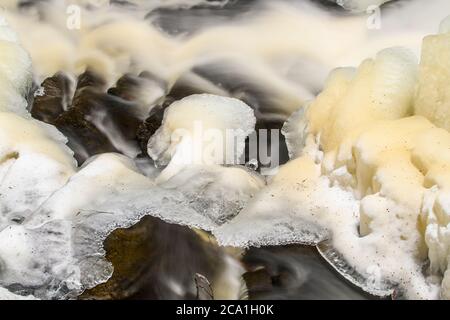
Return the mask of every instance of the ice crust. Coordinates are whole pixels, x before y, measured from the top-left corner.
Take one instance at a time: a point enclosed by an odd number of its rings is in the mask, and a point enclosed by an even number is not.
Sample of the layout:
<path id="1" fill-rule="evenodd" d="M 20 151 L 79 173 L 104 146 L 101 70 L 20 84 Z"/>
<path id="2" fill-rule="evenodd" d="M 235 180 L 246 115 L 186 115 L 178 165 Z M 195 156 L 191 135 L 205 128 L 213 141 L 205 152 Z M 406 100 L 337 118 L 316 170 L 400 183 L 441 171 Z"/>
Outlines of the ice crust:
<path id="1" fill-rule="evenodd" d="M 110 154 L 103 154 L 90 161 L 78 172 L 74 174 L 64 186 L 55 192 L 21 224 L 10 224 L 0 231 L 0 257 L 3 266 L 0 281 L 1 285 L 14 293 L 26 296 L 31 295 L 43 299 L 75 298 L 84 291 L 108 280 L 114 270 L 104 257 L 103 242 L 113 229 L 131 227 L 146 215 L 152 215 L 170 223 L 211 230 L 235 216 L 254 192 L 261 186 L 261 181 L 252 178 L 251 183 L 255 183 L 250 191 L 243 189 L 231 189 L 222 176 L 228 174 L 227 169 L 217 168 L 210 168 L 183 175 L 197 174 L 197 180 L 192 184 L 177 188 L 178 182 L 183 183 L 185 179 L 175 177 L 165 185 L 157 186 L 148 178 L 135 171 L 132 160 L 120 155 Z M 228 170 L 243 170 L 240 174 L 252 176 L 241 168 Z M 217 201 L 217 191 L 221 196 L 221 202 Z"/>
<path id="2" fill-rule="evenodd" d="M 252 109 L 242 101 L 232 98 L 208 94 L 196 94 L 184 98 L 173 103 L 166 109 L 162 125 L 150 139 L 148 143 L 148 153 L 158 164 L 167 166 L 159 177 L 160 181 L 167 180 L 184 168 L 191 165 L 232 164 L 237 164 L 245 148 L 245 138 L 255 130 L 256 119 Z"/>
<path id="3" fill-rule="evenodd" d="M 415 299 L 449 299 L 448 261 L 450 261 L 448 224 L 450 215 L 448 196 L 450 136 L 447 125 L 448 117 L 444 110 L 445 99 L 438 99 L 448 88 L 447 65 L 435 61 L 447 61 L 448 33 L 425 38 L 420 68 L 412 54 L 401 48 L 385 49 L 373 59 L 365 60 L 357 70 L 350 68 L 337 69 L 330 75 L 324 90 L 317 98 L 290 118 L 283 129 L 292 158 L 256 197 L 246 207 L 236 219 L 213 231 L 221 244 L 234 246 L 275 245 L 296 242 L 316 245 L 320 253 L 343 276 L 369 293 L 382 296 L 390 295 Z M 244 232 L 249 225 L 259 227 L 248 232 Z"/>
<path id="4" fill-rule="evenodd" d="M 130 158 L 117 154 L 103 154 L 90 158 L 78 169 L 72 151 L 65 145 L 67 140 L 56 128 L 31 118 L 27 110 L 25 100 L 31 81 L 31 63 L 17 41 L 13 33 L 1 19 L 0 46 L 6 49 L 1 52 L 0 77 L 2 89 L 0 95 L 0 298 L 11 299 L 74 299 L 84 291 L 108 280 L 112 275 L 113 267 L 104 257 L 103 242 L 114 229 L 131 227 L 147 214 L 170 222 L 211 231 L 234 217 L 254 194 L 265 185 L 265 180 L 243 167 L 225 167 L 213 164 L 194 166 L 181 171 L 157 185 L 154 180 L 143 175 Z M 254 119 L 252 111 L 245 109 L 250 120 L 247 131 L 253 131 Z M 240 106 L 241 102 L 234 100 L 232 104 Z M 221 107 L 227 108 L 228 99 Z"/>

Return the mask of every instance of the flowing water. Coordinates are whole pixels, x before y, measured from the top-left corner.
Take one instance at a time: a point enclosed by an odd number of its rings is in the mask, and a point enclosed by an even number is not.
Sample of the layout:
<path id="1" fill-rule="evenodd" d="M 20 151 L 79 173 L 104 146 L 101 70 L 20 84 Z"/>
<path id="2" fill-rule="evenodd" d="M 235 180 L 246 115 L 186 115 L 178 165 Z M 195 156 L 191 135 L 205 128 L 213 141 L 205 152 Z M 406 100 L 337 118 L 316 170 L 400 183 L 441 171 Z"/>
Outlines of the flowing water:
<path id="1" fill-rule="evenodd" d="M 210 93 L 239 98 L 255 109 L 258 128 L 280 129 L 287 118 L 319 93 L 329 72 L 337 66 L 356 66 L 364 59 L 387 47 L 404 45 L 418 54 L 423 36 L 436 32 L 438 23 L 450 13 L 450 1 L 444 0 L 401 0 L 388 2 L 381 7 L 371 7 L 367 10 L 348 11 L 332 1 L 296 0 L 266 1 L 262 0 L 208 1 L 204 0 L 104 1 L 83 0 L 73 1 L 38 1 L 0 0 L 6 17 L 32 58 L 36 93 L 30 100 L 33 116 L 53 124 L 69 138 L 69 144 L 80 164 L 91 156 L 105 152 L 118 152 L 130 157 L 147 176 L 152 177 L 159 173 L 146 153 L 146 142 L 161 122 L 160 106 L 194 93 Z M 300 246 L 252 248 L 242 257 L 249 298 L 300 299 L 363 299 L 371 297 L 350 285 L 325 263 L 315 250 Z M 229 262 L 231 272 L 224 275 L 236 278 L 239 267 L 223 258 L 224 253 L 213 251 L 191 261 L 191 253 L 199 250 L 196 236 L 179 227 L 157 222 L 156 248 L 149 249 L 159 263 L 149 267 L 151 275 L 147 274 L 139 291 L 132 296 L 139 298 L 192 298 L 195 293 L 189 280 L 198 268 L 214 276 L 211 265 L 201 259 L 209 254 L 215 259 L 223 259 L 220 269 Z M 50 100 L 60 106 L 59 119 L 44 110 Z M 91 124 L 73 125 L 77 112 L 88 118 Z M 287 161 L 286 142 L 280 137 L 281 164 Z M 59 76 L 46 86 L 41 83 L 59 72 Z M 147 127 L 141 125 L 151 114 Z"/>

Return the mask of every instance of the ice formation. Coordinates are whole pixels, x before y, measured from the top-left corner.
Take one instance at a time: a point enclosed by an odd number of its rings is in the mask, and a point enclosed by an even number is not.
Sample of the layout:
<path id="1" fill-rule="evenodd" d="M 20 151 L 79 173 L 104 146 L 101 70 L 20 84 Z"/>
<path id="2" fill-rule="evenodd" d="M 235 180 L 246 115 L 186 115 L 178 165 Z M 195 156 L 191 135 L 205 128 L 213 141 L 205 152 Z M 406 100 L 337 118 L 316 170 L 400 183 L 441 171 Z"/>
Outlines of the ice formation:
<path id="1" fill-rule="evenodd" d="M 205 224 L 198 221 L 197 226 L 208 230 L 212 230 L 234 218 L 257 193 L 261 189 L 265 186 L 265 180 L 258 174 L 243 167 L 224 167 L 216 165 L 195 165 L 185 169 L 170 179 L 159 184 L 163 188 L 171 190 L 177 190 L 185 195 L 190 201 L 190 206 L 200 213 L 211 222 Z M 196 221 L 195 216 L 191 217 L 185 216 L 184 224 L 191 225 L 195 225 Z"/>
<path id="2" fill-rule="evenodd" d="M 151 138 L 148 144 L 148 153 L 158 164 L 167 166 L 160 175 L 159 180 L 166 180 L 174 175 L 184 167 L 191 165 L 202 164 L 210 165 L 219 164 L 237 164 L 245 148 L 245 138 L 254 131 L 256 120 L 252 109 L 243 102 L 233 98 L 223 97 L 206 94 L 192 95 L 174 103 L 168 107 L 165 113 L 162 125 Z"/>
<path id="3" fill-rule="evenodd" d="M 0 44 L 3 49 L 0 72 L 2 91 L 0 95 L 0 173 L 1 177 L 0 254 L 0 298 L 33 298 L 50 299 L 75 298 L 84 291 L 108 280 L 113 271 L 112 265 L 104 258 L 103 240 L 115 229 L 128 227 L 136 223 L 145 215 L 152 215 L 169 222 L 211 230 L 235 216 L 251 196 L 264 185 L 264 181 L 244 168 L 227 168 L 215 165 L 184 171 L 157 186 L 154 181 L 140 173 L 131 159 L 118 154 L 102 154 L 87 160 L 82 167 L 78 168 L 64 136 L 52 126 L 31 118 L 26 108 L 26 97 L 31 81 L 31 63 L 11 31 L 2 20 L 2 34 Z M 249 115 L 248 130 L 253 130 L 251 110 L 245 109 Z M 222 202 L 217 201 L 217 194 L 223 195 Z M 211 115 L 221 110 L 210 110 Z M 233 105 L 238 101 L 227 101 Z M 196 176 L 196 180 L 191 179 L 192 174 Z"/>
<path id="4" fill-rule="evenodd" d="M 112 267 L 104 258 L 103 241 L 112 230 L 133 225 L 144 215 L 152 215 L 166 221 L 212 231 L 222 244 L 238 246 L 296 243 L 316 245 L 323 256 L 349 280 L 376 295 L 403 294 L 409 298 L 450 298 L 449 181 L 450 145 L 447 88 L 449 47 L 448 20 L 441 25 L 441 34 L 425 39 L 420 66 L 408 50 L 397 48 L 383 50 L 373 59 L 366 60 L 357 68 L 340 68 L 331 73 L 321 94 L 291 117 L 284 128 L 292 160 L 281 168 L 265 188 L 264 179 L 243 167 L 225 166 L 214 157 L 181 167 L 176 161 L 186 149 L 192 151 L 193 143 L 181 135 L 172 135 L 180 128 L 191 133 L 195 120 L 214 129 L 243 129 L 235 138 L 245 138 L 255 127 L 255 116 L 245 103 L 229 98 L 206 95 L 192 96 L 177 102 L 167 109 L 163 125 L 149 143 L 149 154 L 167 168 L 155 181 L 142 175 L 129 158 L 116 154 L 104 154 L 91 159 L 78 169 L 62 134 L 53 127 L 32 119 L 27 111 L 26 96 L 31 83 L 31 61 L 4 20 L 0 19 L 0 122 L 0 201 L 0 298 L 73 298 L 111 277 Z M 51 25 L 61 25 L 59 19 L 37 20 L 10 12 L 8 16 L 20 33 L 35 62 L 38 77 L 45 77 L 61 70 L 78 73 L 90 66 L 111 81 L 134 68 L 149 69 L 172 85 L 185 71 L 211 62 L 233 61 L 229 70 L 254 81 L 260 81 L 274 103 L 276 112 L 290 113 L 311 96 L 330 67 L 358 59 L 367 52 L 341 52 L 341 41 L 348 47 L 365 47 L 368 38 L 365 17 L 342 20 L 319 14 L 320 19 L 310 18 L 284 4 L 274 6 L 272 11 L 233 27 L 218 26 L 186 38 L 172 39 L 147 24 L 116 12 L 86 12 L 84 29 L 69 36 Z M 402 42 L 413 47 L 423 29 L 404 32 L 400 30 L 392 36 L 378 38 L 366 50 L 371 53 L 382 47 Z M 317 79 L 304 80 L 304 75 L 288 71 L 309 65 L 318 66 Z M 314 30 L 315 36 L 285 37 L 293 30 Z M 344 6 L 359 11 L 368 1 L 343 1 Z M 47 16 L 55 18 L 62 6 L 56 6 Z M 30 24 L 41 32 L 29 33 Z M 91 18 L 95 14 L 103 23 L 99 24 Z M 274 43 L 265 41 L 270 32 Z M 238 144 L 235 156 L 243 151 Z M 391 30 L 388 20 L 384 33 Z M 50 39 L 51 43 L 35 44 Z M 437 1 L 443 6 L 449 2 Z"/>
<path id="5" fill-rule="evenodd" d="M 419 77 L 419 89 L 416 95 L 415 108 L 415 112 L 427 118 L 436 125 L 450 131 L 450 97 L 447 88 L 445 84 L 448 80 L 450 75 L 450 33 L 443 30 L 441 24 L 441 34 L 428 36 L 424 39 L 421 63 Z"/>
<path id="6" fill-rule="evenodd" d="M 255 245 L 299 242 L 316 245 L 325 258 L 347 278 L 367 291 L 377 295 L 403 294 L 408 298 L 434 299 L 439 297 L 448 299 L 449 255 L 448 225 L 450 213 L 448 198 L 450 134 L 447 130 L 448 116 L 445 111 L 445 95 L 439 94 L 448 90 L 447 64 L 443 63 L 447 54 L 448 33 L 426 38 L 419 69 L 413 55 L 401 48 L 385 49 L 373 59 L 366 60 L 356 69 L 337 69 L 331 74 L 322 93 L 302 111 L 293 115 L 284 128 L 289 142 L 290 152 L 294 159 L 282 167 L 266 188 L 255 197 L 237 218 L 213 232 L 224 245 Z M 244 231 L 249 225 L 253 226 L 249 233 Z"/>
<path id="7" fill-rule="evenodd" d="M 3 35 L 0 41 L 2 48 L 0 74 L 2 90 L 0 97 L 0 128 L 1 144 L 0 148 L 1 202 L 2 216 L 0 220 L 0 227 L 14 220 L 21 221 L 40 206 L 45 199 L 56 190 L 64 185 L 75 169 L 75 162 L 72 157 L 71 152 L 65 145 L 65 137 L 52 127 L 31 119 L 26 109 L 26 102 L 25 97 L 31 84 L 31 60 L 4 23 L 2 23 Z"/>
<path id="8" fill-rule="evenodd" d="M 16 295 L 3 288 L 0 288 L 0 300 L 36 300 L 31 296 L 26 297 L 24 296 Z"/>

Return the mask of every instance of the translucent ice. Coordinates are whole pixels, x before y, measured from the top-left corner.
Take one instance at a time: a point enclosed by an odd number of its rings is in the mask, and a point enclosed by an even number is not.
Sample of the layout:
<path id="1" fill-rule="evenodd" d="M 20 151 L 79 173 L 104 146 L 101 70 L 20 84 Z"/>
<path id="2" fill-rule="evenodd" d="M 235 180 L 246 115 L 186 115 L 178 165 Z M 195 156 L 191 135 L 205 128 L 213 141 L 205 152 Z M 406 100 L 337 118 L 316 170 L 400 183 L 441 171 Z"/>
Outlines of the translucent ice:
<path id="1" fill-rule="evenodd" d="M 168 222 L 211 230 L 235 216 L 245 204 L 264 184 L 264 180 L 242 168 L 228 168 L 214 165 L 184 170 L 158 186 L 150 179 L 140 173 L 130 158 L 116 154 L 102 154 L 87 160 L 81 168 L 77 168 L 71 152 L 66 146 L 66 138 L 53 127 L 32 119 L 28 114 L 24 105 L 23 109 L 5 109 L 0 112 L 0 268 L 0 295 L 10 298 L 31 297 L 50 299 L 75 298 L 85 290 L 107 281 L 112 276 L 113 266 L 105 259 L 104 240 L 114 229 L 131 227 L 146 215 L 152 215 Z M 0 77 L 6 81 L 0 97 L 7 95 L 21 97 L 26 94 L 26 86 L 19 83 L 28 81 L 27 70 L 18 66 L 16 75 L 10 69 L 0 68 Z M 2 63 L 9 68 L 14 65 L 14 55 L 5 55 Z M 246 108 L 249 120 L 247 131 L 254 129 L 254 115 Z M 240 101 L 233 101 L 240 107 Z"/>
<path id="2" fill-rule="evenodd" d="M 247 203 L 261 188 L 265 186 L 265 181 L 257 174 L 250 171 L 243 167 L 202 166 L 198 165 L 183 170 L 178 174 L 159 186 L 169 190 L 175 190 L 182 193 L 190 203 L 189 206 L 199 213 L 213 222 L 215 226 L 219 226 L 235 217 Z M 191 220 L 189 224 L 195 221 Z"/>
<path id="3" fill-rule="evenodd" d="M 2 22 L 0 32 L 0 85 L 2 89 L 0 93 L 0 208 L 0 228 L 12 221 L 21 221 L 31 214 L 52 193 L 63 185 L 74 171 L 75 165 L 71 152 L 65 145 L 66 138 L 54 128 L 38 121 L 31 120 L 27 110 L 25 97 L 31 84 L 31 62 L 27 54 L 16 41 L 11 30 Z"/>
<path id="4" fill-rule="evenodd" d="M 197 164 L 237 164 L 244 150 L 246 137 L 254 130 L 256 119 L 252 109 L 243 102 L 237 99 L 206 94 L 200 94 L 187 97 L 175 102 L 166 109 L 162 125 L 150 139 L 148 145 L 148 154 L 160 165 L 168 165 L 158 179 L 162 181 L 168 179 L 188 165 Z"/>
<path id="5" fill-rule="evenodd" d="M 146 177 L 138 173 L 131 160 L 123 156 L 114 154 L 103 154 L 88 161 L 65 185 L 55 192 L 29 217 L 19 223 L 11 223 L 0 231 L 0 258 L 1 264 L 0 285 L 14 293 L 26 296 L 30 295 L 44 299 L 74 298 L 84 291 L 108 280 L 113 272 L 112 266 L 104 257 L 103 243 L 108 235 L 117 228 L 126 228 L 136 224 L 144 215 L 151 215 L 173 223 L 210 230 L 237 214 L 250 196 L 245 189 L 226 189 L 236 183 L 241 184 L 235 180 L 227 181 L 232 176 L 247 179 L 246 172 L 232 172 L 239 169 L 230 168 L 227 172 L 211 168 L 208 173 L 202 173 L 190 190 L 187 186 L 179 187 L 185 178 L 189 178 L 189 172 L 184 172 L 186 176 L 176 178 L 159 187 Z M 254 192 L 263 184 L 256 178 L 248 182 L 251 186 L 243 186 Z M 223 201 L 217 203 L 217 195 L 219 191 L 225 194 Z M 204 196 L 200 198 L 193 195 L 194 190 Z"/>

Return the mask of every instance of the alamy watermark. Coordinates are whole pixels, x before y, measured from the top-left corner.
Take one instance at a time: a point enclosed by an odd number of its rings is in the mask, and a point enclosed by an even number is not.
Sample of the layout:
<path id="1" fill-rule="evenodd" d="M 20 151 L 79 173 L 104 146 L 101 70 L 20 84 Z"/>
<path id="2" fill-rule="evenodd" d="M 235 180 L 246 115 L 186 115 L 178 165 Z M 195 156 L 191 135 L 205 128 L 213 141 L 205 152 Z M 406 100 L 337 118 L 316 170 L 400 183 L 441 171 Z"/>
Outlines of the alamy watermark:
<path id="1" fill-rule="evenodd" d="M 82 26 L 82 8 L 80 5 L 76 4 L 72 4 L 67 6 L 66 11 L 67 17 L 66 21 L 66 25 L 67 29 L 72 30 L 80 30 Z M 84 6 L 99 8 L 106 5 L 110 3 L 110 1 L 108 0 L 89 0 Z"/>
<path id="2" fill-rule="evenodd" d="M 76 4 L 72 4 L 67 6 L 66 12 L 67 16 L 67 20 L 66 25 L 69 30 L 80 30 L 82 25 L 82 7 Z M 368 16 L 366 20 L 366 25 L 367 29 L 372 30 L 380 30 L 382 21 L 381 12 L 380 6 L 376 5 L 369 5 L 365 11 L 366 15 Z M 89 0 L 87 4 L 89 6 L 98 8 L 109 4 L 109 0 Z"/>
<path id="3" fill-rule="evenodd" d="M 366 27 L 370 30 L 380 30 L 381 28 L 382 21 L 381 14 L 381 9 L 379 6 L 375 5 L 371 5 L 366 9 L 366 13 L 368 17 L 366 21 Z"/>

